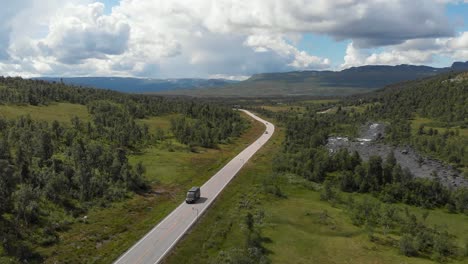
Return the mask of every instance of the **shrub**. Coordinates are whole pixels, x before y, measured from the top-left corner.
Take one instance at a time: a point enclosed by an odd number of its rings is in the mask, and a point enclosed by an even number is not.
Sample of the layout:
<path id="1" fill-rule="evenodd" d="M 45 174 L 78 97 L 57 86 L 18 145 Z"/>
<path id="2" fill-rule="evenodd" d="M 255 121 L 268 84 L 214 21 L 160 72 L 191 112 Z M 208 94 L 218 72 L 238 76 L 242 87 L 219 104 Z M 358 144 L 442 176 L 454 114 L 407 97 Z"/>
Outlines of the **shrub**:
<path id="1" fill-rule="evenodd" d="M 418 252 L 418 250 L 415 241 L 413 237 L 409 235 L 404 235 L 400 240 L 399 246 L 400 248 L 400 252 L 406 256 L 416 256 Z"/>

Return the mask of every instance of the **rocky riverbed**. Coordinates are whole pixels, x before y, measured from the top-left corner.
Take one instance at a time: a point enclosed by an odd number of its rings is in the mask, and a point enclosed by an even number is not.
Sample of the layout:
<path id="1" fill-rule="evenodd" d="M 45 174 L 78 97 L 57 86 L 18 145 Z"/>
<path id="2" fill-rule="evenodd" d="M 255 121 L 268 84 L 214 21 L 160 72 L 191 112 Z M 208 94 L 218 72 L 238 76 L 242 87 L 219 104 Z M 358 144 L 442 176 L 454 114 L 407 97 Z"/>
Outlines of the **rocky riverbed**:
<path id="1" fill-rule="evenodd" d="M 359 138 L 352 139 L 345 137 L 330 137 L 326 146 L 330 152 L 334 152 L 342 148 L 346 148 L 351 152 L 357 151 L 363 160 L 368 160 L 370 156 L 380 156 L 384 160 L 392 150 L 395 157 L 402 168 L 408 168 L 415 177 L 435 179 L 433 178 L 438 177 L 442 184 L 450 188 L 468 187 L 468 180 L 462 176 L 462 174 L 451 166 L 430 158 L 424 156 L 420 154 L 415 150 L 408 146 L 399 146 L 395 147 L 379 142 L 379 139 L 384 138 L 385 129 L 385 125 L 380 123 L 371 123 L 364 125 Z"/>

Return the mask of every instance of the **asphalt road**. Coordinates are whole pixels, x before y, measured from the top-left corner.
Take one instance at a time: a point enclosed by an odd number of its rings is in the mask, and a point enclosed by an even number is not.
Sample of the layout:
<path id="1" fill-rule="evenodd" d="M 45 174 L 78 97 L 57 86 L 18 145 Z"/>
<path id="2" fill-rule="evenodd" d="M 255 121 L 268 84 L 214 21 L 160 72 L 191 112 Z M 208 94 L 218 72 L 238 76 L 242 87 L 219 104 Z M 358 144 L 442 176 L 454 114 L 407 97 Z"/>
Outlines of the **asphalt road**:
<path id="1" fill-rule="evenodd" d="M 236 175 L 244 165 L 270 138 L 274 132 L 274 125 L 260 118 L 245 110 L 241 110 L 253 118 L 265 124 L 266 128 L 266 132 L 229 162 L 205 183 L 201 188 L 201 199 L 195 204 L 187 204 L 183 202 L 139 241 L 118 259 L 115 263 L 122 264 L 152 264 L 159 263 L 211 204 L 227 185 Z"/>

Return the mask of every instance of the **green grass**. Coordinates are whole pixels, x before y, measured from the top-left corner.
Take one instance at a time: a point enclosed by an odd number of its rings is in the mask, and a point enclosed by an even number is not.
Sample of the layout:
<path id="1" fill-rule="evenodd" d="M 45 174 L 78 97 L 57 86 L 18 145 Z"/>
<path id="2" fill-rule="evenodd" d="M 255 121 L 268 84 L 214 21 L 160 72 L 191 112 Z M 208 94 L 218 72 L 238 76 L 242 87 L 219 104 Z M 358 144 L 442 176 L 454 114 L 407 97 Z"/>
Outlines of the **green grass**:
<path id="1" fill-rule="evenodd" d="M 263 234 L 271 239 L 272 243 L 265 246 L 274 253 L 269 256 L 274 263 L 411 263 L 437 263 L 427 259 L 403 256 L 398 251 L 397 247 L 370 242 L 366 233 L 363 229 L 352 225 L 346 212 L 342 209 L 333 207 L 327 202 L 321 201 L 318 192 L 308 190 L 301 186 L 295 186 L 285 189 L 289 199 L 281 200 L 266 205 L 265 210 L 270 218 L 266 219 L 267 224 Z M 449 232 L 458 235 L 458 243 L 463 243 L 463 234 L 468 234 L 467 215 L 452 215 L 440 209 L 431 211 L 426 221 L 431 225 L 446 226 Z M 425 210 L 420 208 L 410 207 L 412 212 L 421 215 Z M 320 216 L 325 210 L 329 217 L 327 221 L 323 221 Z M 451 263 L 464 263 L 456 260 Z M 361 198 L 369 199 L 369 196 Z"/>
<path id="2" fill-rule="evenodd" d="M 309 100 L 301 101 L 302 103 L 311 104 L 327 104 L 336 103 L 340 101 L 339 99 L 316 99 L 314 100 Z"/>
<path id="3" fill-rule="evenodd" d="M 205 180 L 207 175 L 214 174 L 219 167 L 230 159 L 234 153 L 234 150 L 227 149 L 233 145 L 223 145 L 218 150 L 200 148 L 197 153 L 189 152 L 187 147 L 175 142 L 171 144 L 175 147 L 168 147 L 164 144 L 146 149 L 141 154 L 131 156 L 130 161 L 133 165 L 141 161 L 146 168 L 146 176 L 151 181 L 158 181 L 165 185 L 184 185 L 184 186 L 201 184 Z"/>
<path id="4" fill-rule="evenodd" d="M 270 111 L 275 112 L 294 111 L 300 112 L 304 112 L 305 110 L 306 109 L 302 106 L 286 105 L 265 105 L 260 107 Z"/>
<path id="5" fill-rule="evenodd" d="M 65 123 L 69 123 L 72 117 L 76 116 L 85 121 L 90 120 L 90 116 L 87 110 L 86 106 L 77 104 L 65 103 L 57 103 L 46 106 L 33 106 L 29 105 L 25 106 L 13 105 L 0 105 L 0 117 L 9 119 L 13 119 L 21 116 L 30 115 L 32 119 L 46 121 L 50 122 L 56 120 Z"/>
<path id="6" fill-rule="evenodd" d="M 170 129 L 171 125 L 170 119 L 180 116 L 180 114 L 172 114 L 168 115 L 151 117 L 145 119 L 141 119 L 137 121 L 140 124 L 147 124 L 151 133 L 155 133 L 158 128 L 168 131 Z"/>
<path id="7" fill-rule="evenodd" d="M 164 217 L 183 201 L 184 194 L 189 187 L 202 184 L 229 160 L 263 133 L 264 125 L 249 119 L 252 126 L 238 139 L 227 145 L 221 145 L 219 149 L 200 149 L 198 153 L 189 152 L 186 146 L 174 143 L 169 147 L 164 143 L 149 148 L 139 154 L 130 157 L 130 162 L 134 164 L 141 161 L 146 167 L 146 177 L 152 184 L 152 193 L 136 195 L 124 201 L 111 204 L 104 208 L 95 208 L 86 213 L 88 219 L 86 223 L 77 221 L 71 225 L 69 230 L 60 233 L 60 242 L 55 245 L 38 249 L 38 251 L 46 257 L 45 263 L 79 263 L 84 261 L 88 263 L 110 263 L 135 243 Z M 158 126 L 168 122 L 158 118 L 152 118 L 148 121 Z"/>
<path id="8" fill-rule="evenodd" d="M 349 111 L 353 110 L 358 113 L 363 113 L 365 112 L 367 107 L 370 106 L 374 105 L 376 103 L 366 103 L 368 104 L 364 104 L 353 106 L 349 106 L 342 108 L 345 110 Z"/>
<path id="9" fill-rule="evenodd" d="M 210 263 L 222 252 L 228 252 L 234 248 L 242 248 L 246 241 L 245 224 L 246 211 L 263 211 L 265 215 L 262 225 L 263 244 L 269 252 L 268 257 L 275 263 L 396 263 L 436 263 L 426 258 L 407 257 L 399 253 L 397 245 L 378 244 L 370 241 L 364 229 L 353 225 L 345 210 L 320 200 L 318 186 L 307 181 L 298 176 L 283 177 L 280 181 L 281 190 L 288 198 L 278 198 L 263 191 L 263 184 L 272 174 L 271 164 L 274 153 L 280 150 L 280 146 L 284 133 L 280 127 L 270 142 L 257 154 L 227 187 L 212 207 L 184 239 L 177 246 L 165 263 Z M 468 216 L 459 214 L 449 214 L 443 209 L 431 210 L 426 222 L 430 225 L 446 226 L 448 231 L 457 236 L 457 242 L 461 245 L 468 233 Z M 420 215 L 426 210 L 409 206 L 411 212 Z M 373 199 L 370 195 L 353 194 L 356 198 Z M 467 263 L 462 260 L 454 260 L 450 263 Z M 323 220 L 322 213 L 326 212 L 329 217 Z M 250 209 L 240 206 L 249 204 Z M 407 205 L 397 205 L 403 208 Z"/>
<path id="10" fill-rule="evenodd" d="M 313 99 L 315 100 L 310 100 L 298 101 L 295 103 L 285 103 L 279 102 L 275 104 L 270 103 L 260 106 L 261 107 L 265 109 L 273 112 L 277 112 L 294 111 L 302 113 L 306 111 L 306 106 L 315 105 L 326 105 L 336 103 L 340 101 L 341 100 L 335 99 Z"/>
<path id="11" fill-rule="evenodd" d="M 348 106 L 342 107 L 342 110 L 349 111 L 354 111 L 358 113 L 364 113 L 366 110 L 367 106 L 370 106 L 374 104 L 375 103 L 367 103 L 369 104 L 364 104 L 356 106 Z M 321 112 L 322 113 L 330 114 L 334 114 L 337 112 L 338 108 L 337 106 L 330 108 Z"/>
<path id="12" fill-rule="evenodd" d="M 443 133 L 446 129 L 459 130 L 460 136 L 467 137 L 468 137 L 468 128 L 461 128 L 458 126 L 448 126 L 447 124 L 440 122 L 438 122 L 432 119 L 420 117 L 421 116 L 416 116 L 415 118 L 411 120 L 411 128 L 413 133 L 416 134 L 418 130 L 421 125 L 424 125 L 426 132 L 428 128 L 438 129 L 440 133 L 441 132 Z"/>

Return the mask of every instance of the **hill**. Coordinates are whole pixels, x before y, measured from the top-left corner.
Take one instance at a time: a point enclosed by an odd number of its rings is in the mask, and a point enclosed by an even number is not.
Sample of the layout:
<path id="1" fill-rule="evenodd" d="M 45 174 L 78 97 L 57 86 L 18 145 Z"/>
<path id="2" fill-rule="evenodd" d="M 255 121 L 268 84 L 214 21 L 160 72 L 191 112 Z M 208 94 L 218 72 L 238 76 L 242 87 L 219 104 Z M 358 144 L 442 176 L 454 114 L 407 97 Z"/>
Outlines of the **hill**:
<path id="1" fill-rule="evenodd" d="M 205 87 L 221 87 L 225 85 L 237 83 L 237 81 L 234 81 L 222 79 L 192 79 L 188 78 L 178 79 L 161 79 L 139 78 L 107 77 L 72 77 L 68 78 L 48 77 L 35 78 L 37 79 L 54 82 L 62 82 L 66 84 L 77 85 L 87 87 L 92 87 L 104 89 L 109 89 L 122 92 L 131 93 L 147 93 L 170 90 L 191 89 Z"/>
<path id="2" fill-rule="evenodd" d="M 455 62 L 451 67 L 441 68 L 437 68 L 425 66 L 406 65 L 390 66 L 381 66 L 371 65 L 358 67 L 354 67 L 340 71 L 299 71 L 283 73 L 269 73 L 257 74 L 242 82 L 221 87 L 183 90 L 170 90 L 162 92 L 162 94 L 198 96 L 225 97 L 263 97 L 286 96 L 343 96 L 362 93 L 383 87 L 389 84 L 412 80 L 420 79 L 442 73 L 453 71 L 460 71 L 468 69 L 468 62 Z"/>

